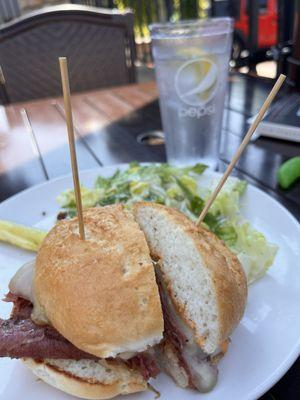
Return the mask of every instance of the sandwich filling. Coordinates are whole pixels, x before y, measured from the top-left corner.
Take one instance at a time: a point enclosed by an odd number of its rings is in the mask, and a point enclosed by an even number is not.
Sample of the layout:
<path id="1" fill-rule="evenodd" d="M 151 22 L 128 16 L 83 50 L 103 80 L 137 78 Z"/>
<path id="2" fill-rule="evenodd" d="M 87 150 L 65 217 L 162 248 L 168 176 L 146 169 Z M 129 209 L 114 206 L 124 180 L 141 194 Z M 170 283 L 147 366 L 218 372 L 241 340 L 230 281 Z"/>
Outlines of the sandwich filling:
<path id="1" fill-rule="evenodd" d="M 33 289 L 34 262 L 29 262 L 19 269 L 9 284 L 10 291 L 3 300 L 14 304 L 10 319 L 6 320 L 0 319 L 0 357 L 23 358 L 31 358 L 37 360 L 56 359 L 71 360 L 100 360 L 95 356 L 81 350 L 76 347 L 49 324 L 46 317 L 36 302 Z M 176 311 L 160 272 L 159 264 L 154 262 L 164 318 L 164 338 L 161 344 L 154 347 L 154 352 L 147 351 L 142 353 L 130 354 L 120 353 L 116 359 L 121 363 L 125 363 L 130 368 L 139 371 L 145 380 L 158 375 L 159 371 L 155 358 L 159 360 L 160 367 L 164 369 L 164 351 L 171 348 L 179 366 L 184 370 L 188 381 L 187 386 L 203 392 L 211 390 L 216 385 L 218 372 L 216 367 L 211 361 L 211 356 L 205 354 L 194 340 L 194 334 Z"/>
<path id="2" fill-rule="evenodd" d="M 217 381 L 218 373 L 217 368 L 212 361 L 211 356 L 204 353 L 194 339 L 194 334 L 181 318 L 176 311 L 160 272 L 158 265 L 156 263 L 156 273 L 160 294 L 164 318 L 164 339 L 162 343 L 157 346 L 158 358 L 163 369 L 164 367 L 164 357 L 165 347 L 172 349 L 180 367 L 184 370 L 188 378 L 188 386 L 196 389 L 202 392 L 208 392 L 214 387 Z"/>
<path id="3" fill-rule="evenodd" d="M 0 319 L 0 357 L 21 358 L 31 358 L 37 360 L 53 359 L 78 360 L 98 360 L 98 358 L 77 348 L 70 342 L 62 336 L 59 332 L 49 325 L 37 325 L 31 318 L 33 308 L 33 304 L 28 300 L 9 292 L 3 301 L 13 302 L 14 306 L 10 318 L 6 320 Z M 139 371 L 145 380 L 158 375 L 159 371 L 152 355 L 149 351 L 137 354 L 127 360 L 116 358 L 118 362 L 126 364 L 129 368 Z"/>

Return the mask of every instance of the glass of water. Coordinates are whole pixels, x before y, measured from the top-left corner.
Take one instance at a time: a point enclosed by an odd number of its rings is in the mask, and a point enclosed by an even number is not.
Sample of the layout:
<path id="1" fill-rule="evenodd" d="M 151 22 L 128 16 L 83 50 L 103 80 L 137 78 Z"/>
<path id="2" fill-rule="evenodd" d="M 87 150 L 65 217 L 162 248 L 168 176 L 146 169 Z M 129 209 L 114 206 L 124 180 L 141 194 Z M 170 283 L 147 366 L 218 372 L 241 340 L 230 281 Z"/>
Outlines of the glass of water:
<path id="1" fill-rule="evenodd" d="M 160 107 L 166 144 L 167 158 L 169 162 L 177 164 L 189 164 L 197 162 L 203 162 L 214 168 L 217 166 L 219 141 L 221 133 L 224 104 L 232 40 L 232 33 L 233 21 L 229 18 L 214 18 L 205 20 L 185 21 L 177 23 L 170 23 L 154 24 L 150 26 L 152 42 L 152 47 L 159 93 Z"/>

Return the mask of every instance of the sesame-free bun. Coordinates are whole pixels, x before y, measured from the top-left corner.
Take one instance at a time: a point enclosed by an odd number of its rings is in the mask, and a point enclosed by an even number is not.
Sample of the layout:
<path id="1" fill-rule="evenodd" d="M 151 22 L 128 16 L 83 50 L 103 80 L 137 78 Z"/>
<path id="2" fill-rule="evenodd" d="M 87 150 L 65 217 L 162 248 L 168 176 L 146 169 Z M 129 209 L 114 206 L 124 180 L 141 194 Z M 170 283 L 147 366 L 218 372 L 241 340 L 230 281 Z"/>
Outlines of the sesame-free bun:
<path id="1" fill-rule="evenodd" d="M 244 272 L 236 256 L 212 233 L 203 227 L 198 227 L 182 213 L 168 207 L 152 203 L 141 202 L 134 205 L 134 215 L 145 235 L 152 255 L 158 262 L 161 278 L 175 309 L 190 329 L 194 332 L 195 340 L 205 352 L 209 354 L 214 353 L 231 334 L 242 317 L 245 309 L 247 296 L 247 286 Z"/>
<path id="2" fill-rule="evenodd" d="M 72 360 L 49 360 L 37 361 L 27 357 L 23 362 L 35 375 L 48 384 L 64 392 L 77 397 L 87 399 L 109 399 L 121 394 L 128 394 L 147 390 L 147 383 L 138 371 L 130 369 L 123 363 L 115 361 L 103 360 L 96 361 L 88 360 L 82 360 L 78 361 Z"/>
<path id="3" fill-rule="evenodd" d="M 60 221 L 48 234 L 42 244 L 37 255 L 35 271 L 34 288 L 36 303 L 40 311 L 44 313 L 52 326 L 79 349 L 101 358 L 115 357 L 118 353 L 142 351 L 162 340 L 163 322 L 161 306 L 152 262 L 144 235 L 130 213 L 120 205 L 111 206 L 93 208 L 84 211 L 84 221 L 86 240 L 81 240 L 78 230 L 78 218 Z"/>

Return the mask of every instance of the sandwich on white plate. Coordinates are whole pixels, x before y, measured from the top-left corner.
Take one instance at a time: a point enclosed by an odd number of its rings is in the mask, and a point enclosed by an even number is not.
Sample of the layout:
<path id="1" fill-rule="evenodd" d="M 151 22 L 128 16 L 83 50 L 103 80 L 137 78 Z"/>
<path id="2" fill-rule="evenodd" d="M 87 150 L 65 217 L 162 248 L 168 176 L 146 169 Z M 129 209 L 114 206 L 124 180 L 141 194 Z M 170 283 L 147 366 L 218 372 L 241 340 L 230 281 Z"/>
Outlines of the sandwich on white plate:
<path id="1" fill-rule="evenodd" d="M 92 399 L 105 399 L 119 395 L 147 390 L 149 379 L 154 377 L 162 370 L 168 373 L 179 386 L 192 388 L 204 392 L 211 390 L 217 382 L 217 363 L 226 351 L 230 336 L 243 314 L 246 304 L 247 288 L 245 275 L 235 255 L 214 235 L 205 229 L 198 227 L 181 213 L 170 208 L 152 203 L 136 203 L 131 211 L 118 204 L 83 211 L 86 240 L 80 240 L 77 219 L 59 221 L 45 238 L 38 252 L 36 261 L 23 266 L 11 280 L 6 301 L 12 301 L 14 305 L 10 320 L 0 320 L 0 356 L 22 359 L 29 368 L 40 378 L 51 385 L 77 397 Z"/>

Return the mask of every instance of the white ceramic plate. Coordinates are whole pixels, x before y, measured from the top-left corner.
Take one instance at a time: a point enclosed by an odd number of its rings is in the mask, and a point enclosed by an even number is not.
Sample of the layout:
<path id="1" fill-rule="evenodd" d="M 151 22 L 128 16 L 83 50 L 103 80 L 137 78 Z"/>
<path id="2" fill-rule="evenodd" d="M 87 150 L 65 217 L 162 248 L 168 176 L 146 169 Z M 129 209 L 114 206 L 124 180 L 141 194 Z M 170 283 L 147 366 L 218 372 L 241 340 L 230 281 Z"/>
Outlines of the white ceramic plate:
<path id="1" fill-rule="evenodd" d="M 274 264 L 266 276 L 249 287 L 248 304 L 244 318 L 232 336 L 232 342 L 226 356 L 219 364 L 219 380 L 215 389 L 210 393 L 204 395 L 188 390 L 182 390 L 176 387 L 170 379 L 162 375 L 152 383 L 162 394 L 161 399 L 194 399 L 200 397 L 206 400 L 251 400 L 256 399 L 276 383 L 294 362 L 300 352 L 300 320 L 299 316 L 300 304 L 300 226 L 291 214 L 275 200 L 250 184 L 242 201 L 242 211 L 255 227 L 264 233 L 268 239 L 280 247 Z M 24 224 L 47 227 L 53 223 L 53 218 L 58 210 L 56 196 L 67 188 L 72 187 L 72 180 L 70 176 L 53 180 L 27 190 L 7 200 L 0 205 L 0 218 Z M 2 358 L 0 362 L 0 400 L 8 400 L 21 398 L 25 400 L 70 399 L 72 398 L 38 380 L 17 360 Z M 33 258 L 33 254 L 0 243 L 0 297 L 5 294 L 10 277 L 27 260 Z M 81 173 L 81 182 L 91 188 L 97 175 L 109 176 L 116 170 L 115 166 Z M 129 400 L 135 399 L 143 400 L 155 398 L 152 392 L 125 397 Z M 8 316 L 11 305 L 0 301 L 0 314 L 2 318 Z M 207 171 L 205 175 L 207 180 L 216 177 L 215 173 Z"/>

